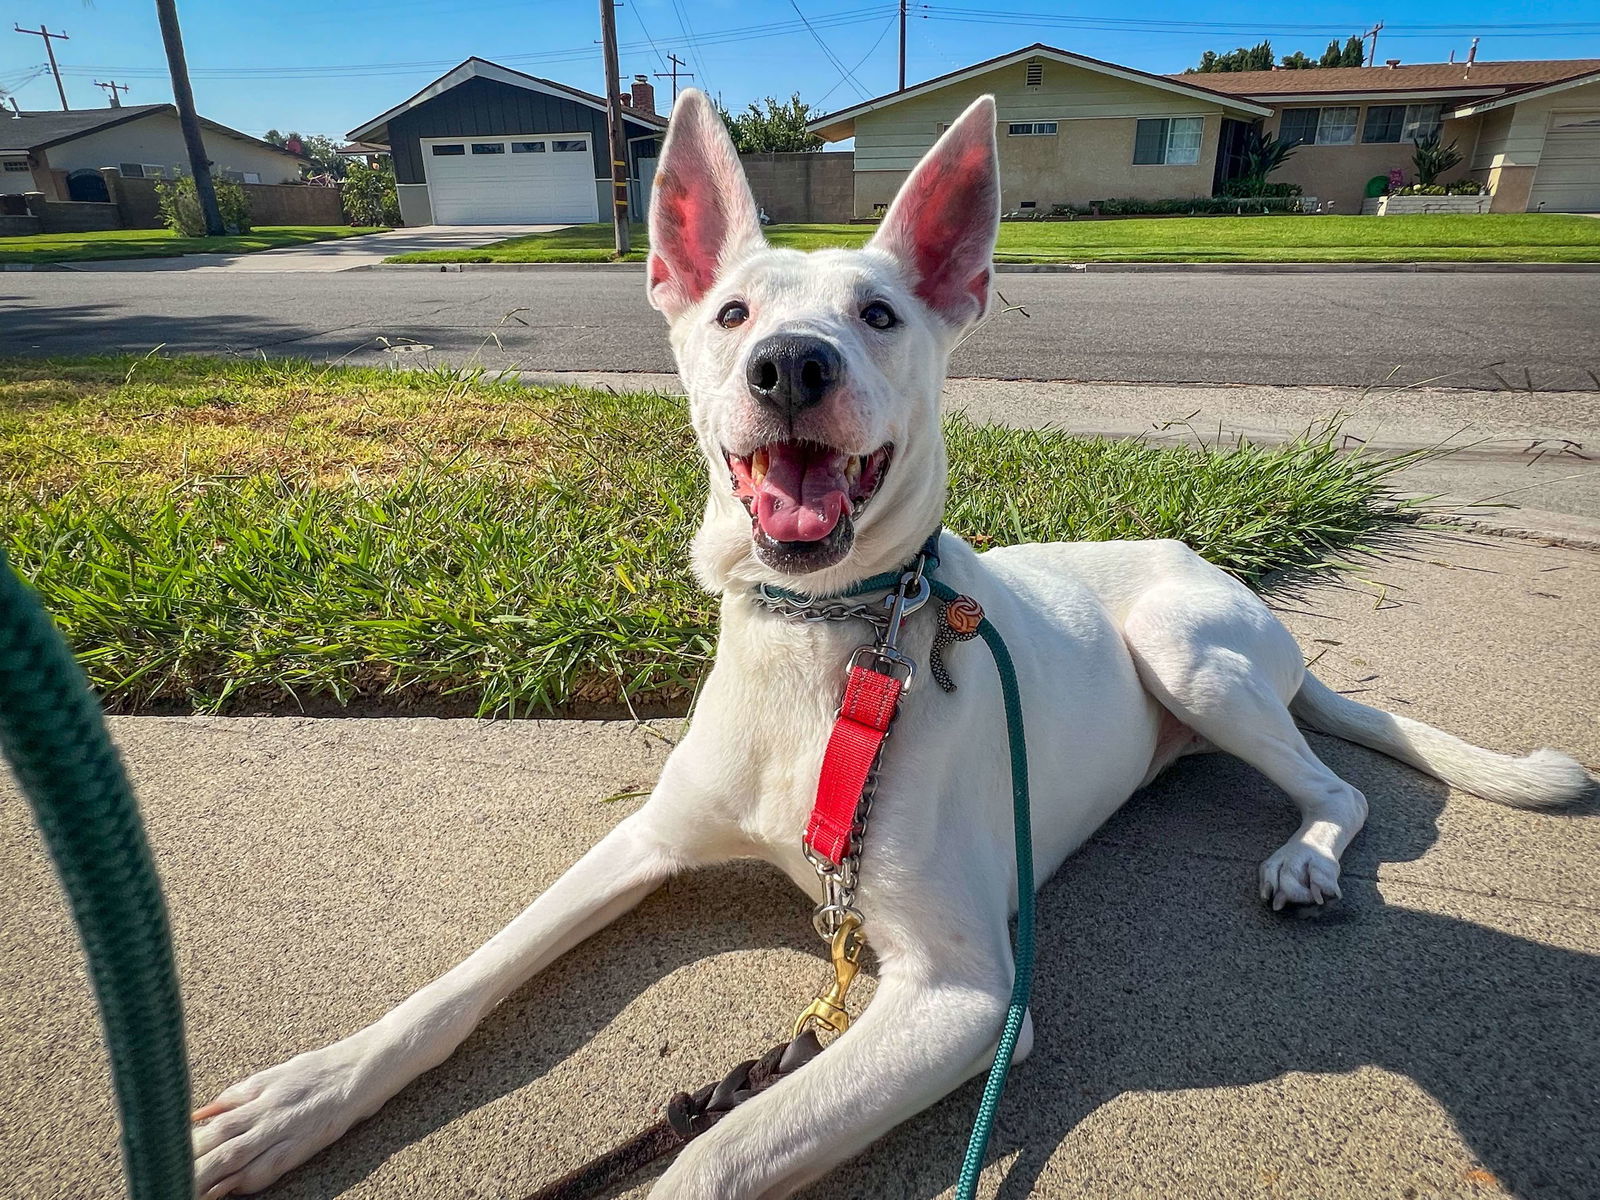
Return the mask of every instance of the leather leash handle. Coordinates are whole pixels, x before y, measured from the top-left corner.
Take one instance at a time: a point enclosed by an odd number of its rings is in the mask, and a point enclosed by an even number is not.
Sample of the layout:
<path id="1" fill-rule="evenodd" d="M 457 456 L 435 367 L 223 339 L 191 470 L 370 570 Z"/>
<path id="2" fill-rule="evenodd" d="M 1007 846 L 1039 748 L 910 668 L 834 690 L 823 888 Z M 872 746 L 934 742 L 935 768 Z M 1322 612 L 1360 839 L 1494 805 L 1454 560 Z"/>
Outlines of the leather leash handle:
<path id="1" fill-rule="evenodd" d="M 602 1193 L 658 1159 L 672 1155 L 696 1137 L 713 1127 L 729 1111 L 810 1062 L 823 1049 L 815 1033 L 808 1031 L 791 1041 L 775 1046 L 759 1059 L 739 1063 L 721 1080 L 690 1093 L 679 1092 L 666 1103 L 666 1118 L 529 1196 L 526 1200 L 583 1200 Z"/>

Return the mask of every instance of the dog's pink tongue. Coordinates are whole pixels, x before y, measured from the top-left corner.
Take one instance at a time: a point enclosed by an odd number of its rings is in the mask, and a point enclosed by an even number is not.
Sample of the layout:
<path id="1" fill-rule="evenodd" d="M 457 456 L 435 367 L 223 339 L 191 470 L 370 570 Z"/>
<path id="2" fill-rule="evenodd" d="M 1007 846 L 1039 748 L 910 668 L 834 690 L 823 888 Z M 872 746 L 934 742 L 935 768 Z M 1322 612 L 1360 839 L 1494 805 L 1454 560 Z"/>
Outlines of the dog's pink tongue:
<path id="1" fill-rule="evenodd" d="M 763 532 L 774 541 L 813 542 L 827 537 L 837 525 L 847 505 L 846 482 L 843 475 L 844 456 L 824 450 L 812 450 L 798 445 L 775 443 L 768 447 L 768 467 L 766 476 L 758 486 L 755 514 Z"/>

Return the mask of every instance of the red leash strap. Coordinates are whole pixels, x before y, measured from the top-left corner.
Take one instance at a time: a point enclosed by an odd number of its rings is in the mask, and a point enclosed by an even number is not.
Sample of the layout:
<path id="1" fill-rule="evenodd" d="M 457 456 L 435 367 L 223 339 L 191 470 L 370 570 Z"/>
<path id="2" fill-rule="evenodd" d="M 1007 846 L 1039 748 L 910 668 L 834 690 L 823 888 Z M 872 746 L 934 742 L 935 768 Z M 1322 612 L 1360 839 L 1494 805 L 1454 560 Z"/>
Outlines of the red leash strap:
<path id="1" fill-rule="evenodd" d="M 899 678 L 856 664 L 850 670 L 841 709 L 829 739 L 821 770 L 817 795 L 803 842 L 812 852 L 837 867 L 848 854 L 857 811 L 896 710 L 904 685 Z"/>

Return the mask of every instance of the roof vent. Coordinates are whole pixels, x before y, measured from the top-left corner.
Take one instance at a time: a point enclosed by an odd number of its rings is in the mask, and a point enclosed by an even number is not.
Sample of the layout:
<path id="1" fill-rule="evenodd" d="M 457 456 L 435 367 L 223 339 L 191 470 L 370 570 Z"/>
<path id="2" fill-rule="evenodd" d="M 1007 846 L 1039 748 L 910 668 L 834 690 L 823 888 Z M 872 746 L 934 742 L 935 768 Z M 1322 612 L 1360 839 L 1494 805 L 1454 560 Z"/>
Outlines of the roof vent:
<path id="1" fill-rule="evenodd" d="M 1037 60 L 1029 62 L 1026 67 L 1025 83 L 1029 87 L 1038 87 L 1042 86 L 1043 63 Z"/>
<path id="2" fill-rule="evenodd" d="M 1390 69 L 1394 69 L 1399 67 L 1401 63 L 1401 59 L 1397 58 L 1386 59 L 1386 66 Z"/>

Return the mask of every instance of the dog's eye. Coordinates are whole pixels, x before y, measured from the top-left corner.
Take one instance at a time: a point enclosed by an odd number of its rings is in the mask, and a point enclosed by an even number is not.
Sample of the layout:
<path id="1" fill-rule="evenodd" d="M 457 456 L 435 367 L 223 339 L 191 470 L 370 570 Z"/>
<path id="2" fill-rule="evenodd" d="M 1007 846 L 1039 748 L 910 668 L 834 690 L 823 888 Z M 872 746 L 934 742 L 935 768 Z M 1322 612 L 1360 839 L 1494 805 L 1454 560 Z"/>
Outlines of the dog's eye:
<path id="1" fill-rule="evenodd" d="M 748 307 L 744 302 L 735 300 L 724 305 L 718 313 L 716 318 L 717 322 L 721 327 L 729 329 L 738 327 L 747 321 L 750 315 Z"/>
<path id="2" fill-rule="evenodd" d="M 875 329 L 884 330 L 891 328 L 898 323 L 896 315 L 888 305 L 880 301 L 875 301 L 864 307 L 860 314 L 862 320 Z"/>

